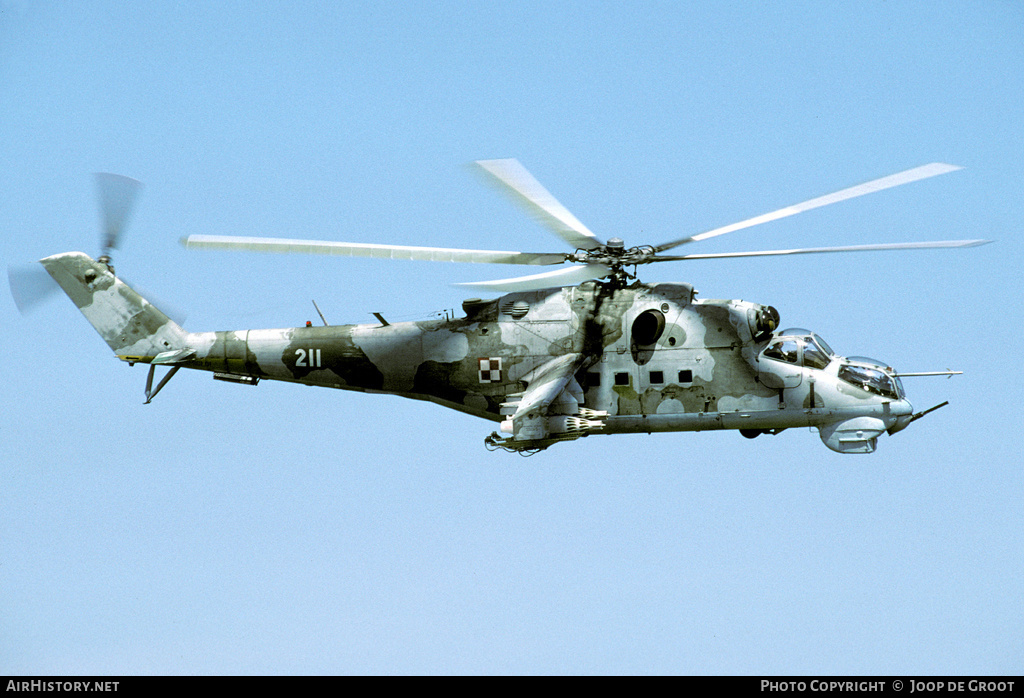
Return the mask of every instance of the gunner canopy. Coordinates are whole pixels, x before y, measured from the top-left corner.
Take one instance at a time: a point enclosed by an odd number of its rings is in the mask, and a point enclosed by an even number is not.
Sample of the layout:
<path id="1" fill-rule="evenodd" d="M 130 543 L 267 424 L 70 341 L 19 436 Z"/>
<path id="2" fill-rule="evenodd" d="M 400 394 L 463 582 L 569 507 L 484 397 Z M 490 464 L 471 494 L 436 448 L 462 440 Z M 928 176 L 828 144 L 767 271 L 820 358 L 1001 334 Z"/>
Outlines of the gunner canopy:
<path id="1" fill-rule="evenodd" d="M 864 357 L 853 357 L 844 360 L 844 364 L 839 369 L 838 376 L 841 380 L 861 388 L 867 392 L 894 399 L 902 399 L 905 393 L 901 382 L 888 366 L 879 361 Z"/>

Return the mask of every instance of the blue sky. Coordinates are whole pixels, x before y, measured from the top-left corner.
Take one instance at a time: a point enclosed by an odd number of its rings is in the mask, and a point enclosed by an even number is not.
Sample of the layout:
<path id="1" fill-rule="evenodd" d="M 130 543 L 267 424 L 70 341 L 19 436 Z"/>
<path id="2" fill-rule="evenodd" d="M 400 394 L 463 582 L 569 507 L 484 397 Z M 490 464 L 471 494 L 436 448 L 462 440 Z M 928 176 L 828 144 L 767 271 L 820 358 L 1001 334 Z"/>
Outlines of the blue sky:
<path id="1" fill-rule="evenodd" d="M 863 457 L 833 454 L 807 429 L 749 441 L 734 432 L 592 437 L 525 459 L 483 449 L 492 424 L 416 401 L 262 382 L 256 389 L 213 382 L 207 374 L 181 372 L 150 405 L 142 405 L 146 368 L 121 365 L 64 297 L 22 317 L 3 293 L 0 455 L 0 672 L 20 674 L 267 673 L 1020 674 L 1024 655 L 1024 517 L 1019 376 L 1024 148 L 1024 6 L 1014 2 L 520 3 L 76 3 L 0 0 L 0 157 L 6 172 L 0 198 L 3 262 L 20 265 L 67 249 L 99 253 L 99 218 L 91 172 L 112 170 L 146 184 L 116 261 L 118 272 L 156 299 L 184 311 L 191 331 L 294 326 L 316 318 L 313 298 L 331 323 L 418 319 L 460 304 L 465 294 L 450 284 L 513 276 L 515 268 L 186 251 L 176 241 L 186 234 L 258 235 L 510 250 L 560 251 L 561 243 L 471 174 L 467 162 L 515 156 L 596 234 L 649 245 L 707 230 L 930 161 L 954 162 L 960 171 L 707 241 L 699 252 L 990 237 L 996 244 L 965 250 L 652 264 L 643 280 L 692 282 L 704 298 L 738 298 L 777 306 L 785 326 L 810 326 L 841 354 L 876 356 L 904 370 L 960 369 L 963 377 L 906 379 L 915 407 L 951 402 Z"/>

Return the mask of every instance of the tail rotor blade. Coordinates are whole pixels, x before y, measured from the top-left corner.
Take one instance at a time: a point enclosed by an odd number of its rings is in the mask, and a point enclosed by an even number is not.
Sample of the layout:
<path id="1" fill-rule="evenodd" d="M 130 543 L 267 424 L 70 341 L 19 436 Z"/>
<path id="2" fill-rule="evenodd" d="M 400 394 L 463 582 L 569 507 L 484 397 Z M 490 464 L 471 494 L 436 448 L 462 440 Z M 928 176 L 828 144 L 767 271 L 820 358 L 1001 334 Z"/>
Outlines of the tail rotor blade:
<path id="1" fill-rule="evenodd" d="M 120 236 L 130 217 L 134 204 L 142 185 L 139 181 L 125 176 L 108 173 L 98 173 L 95 175 L 100 203 L 103 229 L 102 246 L 104 254 L 118 247 Z"/>
<path id="2" fill-rule="evenodd" d="M 15 266 L 8 266 L 8 277 L 12 296 L 16 306 L 23 315 L 30 312 L 47 300 L 55 295 L 61 289 L 42 266 L 37 265 Z"/>

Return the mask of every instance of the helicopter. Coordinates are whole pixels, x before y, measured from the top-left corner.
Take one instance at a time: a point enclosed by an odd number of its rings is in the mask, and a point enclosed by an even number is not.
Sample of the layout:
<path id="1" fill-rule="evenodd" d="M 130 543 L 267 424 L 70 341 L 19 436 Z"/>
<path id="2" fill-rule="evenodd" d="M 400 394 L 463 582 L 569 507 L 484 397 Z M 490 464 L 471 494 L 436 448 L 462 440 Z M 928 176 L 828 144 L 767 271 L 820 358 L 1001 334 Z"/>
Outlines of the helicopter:
<path id="1" fill-rule="evenodd" d="M 697 299 L 697 291 L 688 283 L 641 283 L 636 268 L 650 263 L 758 256 L 974 247 L 990 240 L 954 240 L 718 253 L 662 254 L 670 250 L 842 201 L 961 169 L 954 165 L 933 162 L 732 224 L 657 245 L 626 246 L 622 238 L 601 239 L 584 225 L 515 159 L 477 161 L 481 172 L 520 203 L 573 251 L 535 253 L 273 238 L 191 235 L 180 240 L 185 248 L 316 254 L 393 259 L 564 267 L 537 274 L 459 285 L 502 296 L 493 299 L 469 298 L 462 303 L 463 316 L 391 323 L 375 312 L 377 323 L 241 330 L 188 332 L 115 275 L 111 258 L 140 184 L 120 175 L 97 175 L 105 227 L 102 253 L 96 260 L 81 252 L 55 254 L 39 261 L 122 361 L 149 365 L 144 400 L 148 404 L 182 367 L 210 372 L 216 380 L 250 386 L 272 380 L 426 400 L 497 424 L 484 446 L 530 456 L 555 444 L 594 435 L 737 429 L 746 438 L 777 434 L 792 427 L 813 427 L 826 447 L 841 454 L 874 453 L 881 434 L 895 434 L 948 402 L 915 413 L 900 379 L 907 376 L 952 375 L 960 371 L 898 372 L 881 360 L 837 355 L 818 333 L 803 329 L 780 329 L 780 313 L 772 306 L 737 300 Z M 154 388 L 156 368 L 167 369 Z"/>

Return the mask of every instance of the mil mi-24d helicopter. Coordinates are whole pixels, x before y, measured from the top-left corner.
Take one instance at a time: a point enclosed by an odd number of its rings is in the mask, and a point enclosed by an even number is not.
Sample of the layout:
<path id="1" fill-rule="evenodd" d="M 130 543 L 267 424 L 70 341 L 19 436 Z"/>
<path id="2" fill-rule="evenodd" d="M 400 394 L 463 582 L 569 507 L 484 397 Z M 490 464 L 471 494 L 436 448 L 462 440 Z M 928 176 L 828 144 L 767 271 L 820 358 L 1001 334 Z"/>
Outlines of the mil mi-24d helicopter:
<path id="1" fill-rule="evenodd" d="M 912 375 L 952 375 L 957 371 L 899 373 L 882 361 L 837 355 L 819 335 L 804 329 L 781 330 L 776 308 L 740 300 L 702 300 L 689 283 L 641 283 L 635 268 L 648 263 L 719 258 L 972 247 L 988 240 L 936 241 L 703 254 L 665 255 L 670 250 L 852 198 L 960 169 L 940 162 L 924 165 L 733 224 L 660 244 L 627 248 L 619 237 L 602 241 L 565 208 L 515 159 L 478 161 L 477 165 L 574 251 L 535 253 L 266 238 L 192 235 L 181 241 L 187 249 L 222 249 L 453 262 L 569 266 L 540 274 L 460 285 L 505 295 L 489 300 L 474 298 L 462 302 L 464 317 L 412 322 L 361 324 L 189 333 L 115 276 L 110 258 L 138 190 L 137 181 L 115 175 L 98 175 L 106 231 L 102 256 L 95 260 L 78 251 L 39 260 L 122 361 L 150 365 L 145 390 L 147 404 L 181 367 L 209 371 L 219 380 L 254 386 L 263 379 L 423 399 L 500 424 L 484 445 L 527 455 L 587 435 L 735 429 L 748 438 L 796 427 L 815 427 L 827 448 L 840 453 L 871 453 L 882 433 L 894 434 L 947 402 L 915 414 L 900 379 Z M 169 368 L 154 389 L 155 367 Z"/>

